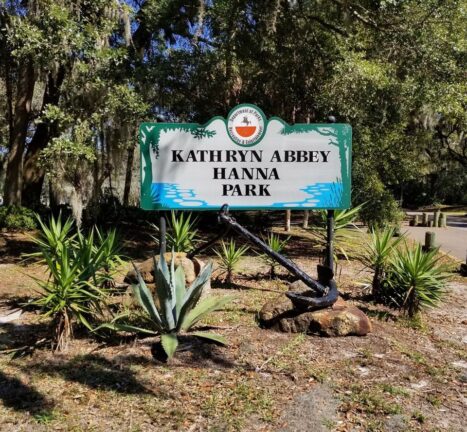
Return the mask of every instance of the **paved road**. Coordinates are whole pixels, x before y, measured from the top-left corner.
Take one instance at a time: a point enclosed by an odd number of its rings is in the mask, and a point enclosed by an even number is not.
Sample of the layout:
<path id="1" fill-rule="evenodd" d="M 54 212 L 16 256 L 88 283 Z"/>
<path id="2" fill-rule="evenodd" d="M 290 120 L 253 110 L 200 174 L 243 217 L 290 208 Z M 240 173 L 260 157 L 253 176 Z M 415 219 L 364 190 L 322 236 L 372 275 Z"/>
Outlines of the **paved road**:
<path id="1" fill-rule="evenodd" d="M 447 220 L 448 228 L 439 228 L 417 227 L 404 226 L 402 231 L 407 231 L 407 234 L 412 238 L 423 243 L 425 238 L 425 233 L 428 231 L 435 232 L 435 241 L 436 245 L 441 247 L 442 250 L 454 256 L 463 261 L 466 261 L 467 247 L 467 216 L 457 215 L 448 215 Z M 422 213 L 409 212 L 408 215 L 418 214 Z"/>

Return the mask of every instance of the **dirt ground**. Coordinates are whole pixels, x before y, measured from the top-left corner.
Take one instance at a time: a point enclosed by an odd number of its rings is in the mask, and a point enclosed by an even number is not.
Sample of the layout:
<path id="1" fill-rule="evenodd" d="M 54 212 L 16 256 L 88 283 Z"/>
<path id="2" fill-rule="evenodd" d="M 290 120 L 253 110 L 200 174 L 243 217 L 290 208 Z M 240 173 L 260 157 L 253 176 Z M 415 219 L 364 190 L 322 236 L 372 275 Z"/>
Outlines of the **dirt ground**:
<path id="1" fill-rule="evenodd" d="M 284 334 L 258 328 L 255 316 L 264 303 L 286 290 L 289 277 L 283 273 L 275 280 L 259 275 L 268 271 L 259 257 L 253 253 L 243 260 L 234 285 L 228 288 L 218 283 L 213 283 L 213 294 L 233 295 L 234 299 L 225 311 L 214 313 L 202 324 L 227 337 L 230 344 L 226 347 L 207 345 L 179 353 L 170 364 L 156 363 L 151 356 L 150 347 L 154 339 L 117 339 L 107 343 L 78 332 L 67 352 L 56 356 L 43 346 L 20 358 L 12 358 L 12 350 L 46 338 L 48 321 L 28 306 L 20 319 L 0 326 L 0 431 L 110 431 L 335 431 L 464 431 L 467 423 L 466 289 L 467 283 L 459 275 L 453 278 L 445 301 L 440 308 L 426 312 L 420 322 L 408 321 L 395 312 L 369 302 L 360 283 L 366 277 L 357 261 L 341 261 L 337 282 L 343 297 L 366 312 L 372 320 L 373 332 L 365 337 L 328 338 L 299 334 Z M 20 234 L 0 234 L 0 317 L 8 310 L 22 305 L 35 295 L 36 284 L 30 276 L 45 277 L 42 267 L 21 264 L 20 253 L 31 249 L 27 238 Z M 306 238 L 293 237 L 287 252 L 304 269 L 315 275 L 317 257 L 307 255 L 311 249 Z"/>

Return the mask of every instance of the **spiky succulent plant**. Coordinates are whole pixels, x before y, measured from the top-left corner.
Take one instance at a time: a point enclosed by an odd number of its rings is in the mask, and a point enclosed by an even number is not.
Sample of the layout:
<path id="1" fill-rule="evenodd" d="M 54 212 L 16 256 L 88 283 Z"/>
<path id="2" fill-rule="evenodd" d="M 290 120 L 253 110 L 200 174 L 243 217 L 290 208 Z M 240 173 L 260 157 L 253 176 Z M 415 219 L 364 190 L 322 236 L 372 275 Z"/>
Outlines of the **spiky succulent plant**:
<path id="1" fill-rule="evenodd" d="M 175 258 L 172 252 L 170 271 L 163 254 L 160 255 L 158 264 L 154 263 L 156 288 L 154 297 L 136 268 L 138 283 L 132 286 L 134 294 L 141 308 L 139 315 L 142 325 L 136 326 L 123 321 L 129 314 L 119 315 L 110 323 L 100 326 L 118 331 L 123 331 L 143 333 L 155 335 L 160 333 L 162 346 L 168 357 L 173 357 L 178 345 L 178 335 L 187 332 L 206 315 L 211 312 L 219 309 L 229 301 L 231 297 L 210 297 L 200 300 L 203 289 L 212 274 L 212 263 L 207 264 L 188 289 L 186 289 L 185 274 L 181 265 L 175 271 Z M 222 336 L 206 332 L 194 331 L 191 335 L 211 340 L 225 345 L 225 340 Z"/>

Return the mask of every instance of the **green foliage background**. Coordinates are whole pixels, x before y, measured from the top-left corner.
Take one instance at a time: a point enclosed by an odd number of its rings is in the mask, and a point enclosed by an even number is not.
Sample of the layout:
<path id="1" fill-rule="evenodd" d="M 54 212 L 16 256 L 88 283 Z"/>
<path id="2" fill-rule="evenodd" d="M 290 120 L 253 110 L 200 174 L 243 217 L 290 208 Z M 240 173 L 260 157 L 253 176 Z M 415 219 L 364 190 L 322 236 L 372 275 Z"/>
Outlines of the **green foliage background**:
<path id="1" fill-rule="evenodd" d="M 1 0 L 0 5 L 0 179 L 5 178 L 5 201 L 9 204 L 37 204 L 45 174 L 57 187 L 68 184 L 83 205 L 100 201 L 104 185 L 115 181 L 119 166 L 126 167 L 125 189 L 115 192 L 126 205 L 134 157 L 137 125 L 143 121 L 205 122 L 214 115 L 226 115 L 235 104 L 248 102 L 259 105 L 268 116 L 277 115 L 289 123 L 324 122 L 330 114 L 353 126 L 353 203 L 368 202 L 367 209 L 378 209 L 381 219 L 398 219 L 397 201 L 407 205 L 466 201 L 467 180 L 466 107 L 466 0 L 347 1 L 337 0 L 233 0 L 195 1 L 167 0 L 99 1 Z"/>

